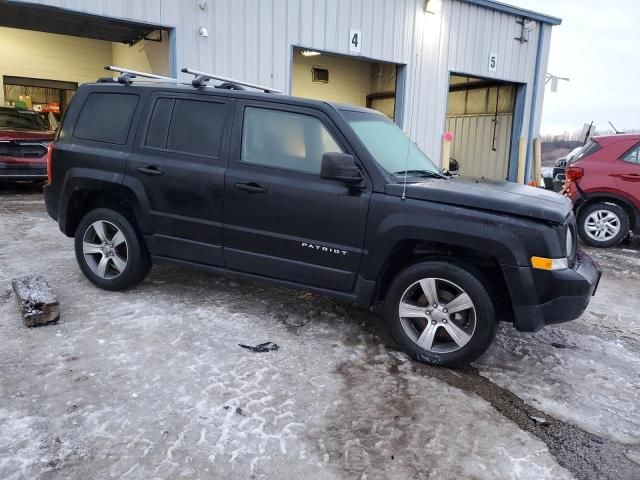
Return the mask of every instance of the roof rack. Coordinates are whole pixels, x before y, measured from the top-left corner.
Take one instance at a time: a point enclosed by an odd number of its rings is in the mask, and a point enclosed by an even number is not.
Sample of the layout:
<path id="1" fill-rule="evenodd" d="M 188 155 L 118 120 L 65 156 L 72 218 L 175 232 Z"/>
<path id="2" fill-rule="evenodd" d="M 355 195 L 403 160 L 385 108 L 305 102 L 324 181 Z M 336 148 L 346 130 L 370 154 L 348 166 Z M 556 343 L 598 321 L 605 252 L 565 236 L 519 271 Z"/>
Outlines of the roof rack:
<path id="1" fill-rule="evenodd" d="M 121 74 L 115 81 L 124 84 L 131 84 L 133 78 L 139 77 L 157 80 L 160 80 L 173 83 L 179 83 L 176 78 L 169 77 L 143 72 L 133 70 L 115 66 L 108 65 L 103 68 L 108 71 L 116 72 Z M 97 81 L 100 82 L 114 81 L 107 78 L 102 78 Z"/>
<path id="2" fill-rule="evenodd" d="M 196 76 L 191 82 L 194 87 L 200 87 L 207 86 L 206 83 L 210 80 L 217 80 L 223 82 L 222 84 L 216 86 L 216 88 L 223 88 L 235 90 L 244 90 L 243 86 L 263 91 L 266 93 L 281 93 L 283 91 L 269 87 L 236 80 L 229 78 L 209 73 L 187 68 L 183 68 L 180 70 L 184 73 L 190 74 Z"/>

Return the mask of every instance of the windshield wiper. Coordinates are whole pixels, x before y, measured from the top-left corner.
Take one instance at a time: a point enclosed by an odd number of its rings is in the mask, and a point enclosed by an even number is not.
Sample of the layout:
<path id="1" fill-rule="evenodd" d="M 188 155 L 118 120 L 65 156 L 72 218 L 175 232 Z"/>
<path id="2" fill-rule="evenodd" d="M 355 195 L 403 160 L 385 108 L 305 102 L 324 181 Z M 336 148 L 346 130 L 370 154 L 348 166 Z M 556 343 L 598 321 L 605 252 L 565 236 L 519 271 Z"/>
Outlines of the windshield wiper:
<path id="1" fill-rule="evenodd" d="M 405 176 L 403 175 L 412 176 L 418 176 L 432 178 L 436 178 L 443 179 L 447 177 L 439 173 L 428 170 L 422 170 L 416 169 L 414 170 L 410 170 L 394 172 L 393 175 L 400 176 Z"/>

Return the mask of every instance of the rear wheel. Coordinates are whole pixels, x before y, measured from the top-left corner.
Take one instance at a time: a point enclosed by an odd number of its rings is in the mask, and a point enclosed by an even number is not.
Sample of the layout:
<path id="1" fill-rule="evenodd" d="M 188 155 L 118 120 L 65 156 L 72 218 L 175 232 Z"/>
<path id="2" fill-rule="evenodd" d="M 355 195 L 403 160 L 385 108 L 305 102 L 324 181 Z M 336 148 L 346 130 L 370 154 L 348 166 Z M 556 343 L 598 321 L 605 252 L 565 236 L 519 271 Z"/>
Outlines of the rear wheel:
<path id="1" fill-rule="evenodd" d="M 630 228 L 628 214 L 619 206 L 614 204 L 598 202 L 587 206 L 580 211 L 578 222 L 579 235 L 584 242 L 592 246 L 604 248 L 618 245 L 628 236 Z"/>
<path id="2" fill-rule="evenodd" d="M 140 240 L 135 230 L 129 221 L 122 215 L 116 211 L 104 208 L 99 208 L 88 213 L 79 223 L 75 236 L 75 248 L 76 258 L 81 269 L 85 276 L 98 287 L 109 290 L 123 290 L 131 287 L 142 281 L 149 271 L 151 266 L 150 258 L 145 246 Z"/>
<path id="3" fill-rule="evenodd" d="M 385 320 L 394 338 L 407 353 L 418 361 L 449 366 L 460 366 L 468 363 L 484 353 L 495 336 L 496 322 L 494 305 L 491 297 L 476 272 L 445 261 L 426 261 L 412 266 L 400 273 L 394 280 L 387 295 L 385 303 Z"/>

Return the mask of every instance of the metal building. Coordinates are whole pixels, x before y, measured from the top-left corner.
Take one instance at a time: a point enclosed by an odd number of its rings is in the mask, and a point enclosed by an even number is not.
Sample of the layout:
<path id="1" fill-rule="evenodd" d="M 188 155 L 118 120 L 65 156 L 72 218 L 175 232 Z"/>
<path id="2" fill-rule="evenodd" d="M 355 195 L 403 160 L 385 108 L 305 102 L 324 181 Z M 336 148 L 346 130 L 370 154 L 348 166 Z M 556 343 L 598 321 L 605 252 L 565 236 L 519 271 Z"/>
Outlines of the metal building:
<path id="1" fill-rule="evenodd" d="M 559 19 L 488 0 L 147 0 L 125 1 L 93 0 L 0 0 L 0 105 L 11 105 L 26 99 L 32 108 L 60 113 L 79 84 L 106 75 L 101 66 L 111 64 L 173 76 L 184 66 L 271 86 L 291 94 L 363 105 L 381 110 L 395 120 L 437 164 L 441 162 L 444 131 L 454 132 L 450 156 L 458 162 L 462 174 L 513 180 L 518 179 L 518 158 L 526 156 L 526 180 L 532 179 L 532 140 L 538 136 L 552 26 L 561 24 Z"/>

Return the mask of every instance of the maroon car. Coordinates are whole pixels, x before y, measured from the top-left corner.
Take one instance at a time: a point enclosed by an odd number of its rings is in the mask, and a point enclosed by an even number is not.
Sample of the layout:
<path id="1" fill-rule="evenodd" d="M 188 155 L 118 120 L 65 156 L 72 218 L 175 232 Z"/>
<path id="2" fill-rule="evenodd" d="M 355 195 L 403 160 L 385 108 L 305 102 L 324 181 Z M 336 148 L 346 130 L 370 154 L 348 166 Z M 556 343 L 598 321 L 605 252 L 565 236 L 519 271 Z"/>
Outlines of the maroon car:
<path id="1" fill-rule="evenodd" d="M 578 224 L 578 232 L 585 243 L 598 247 L 609 247 L 619 245 L 632 231 L 636 235 L 640 234 L 640 134 L 621 134 L 620 135 L 593 137 L 566 167 L 566 183 L 564 192 L 574 203 Z"/>
<path id="2" fill-rule="evenodd" d="M 37 112 L 7 107 L 0 107 L 0 182 L 9 181 L 33 181 L 37 182 L 46 180 L 47 176 L 46 160 L 48 146 L 53 140 L 56 133 L 50 130 Z"/>

